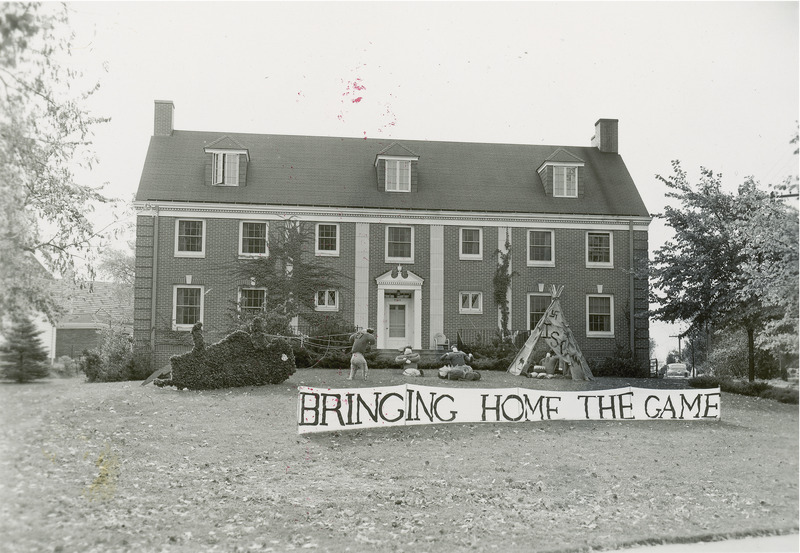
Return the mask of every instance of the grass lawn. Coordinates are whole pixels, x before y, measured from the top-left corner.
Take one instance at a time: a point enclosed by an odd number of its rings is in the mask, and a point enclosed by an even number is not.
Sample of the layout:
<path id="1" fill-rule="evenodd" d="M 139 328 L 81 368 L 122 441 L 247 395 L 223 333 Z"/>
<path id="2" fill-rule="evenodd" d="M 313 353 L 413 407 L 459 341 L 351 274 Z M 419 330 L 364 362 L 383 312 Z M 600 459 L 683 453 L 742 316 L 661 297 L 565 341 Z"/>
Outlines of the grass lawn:
<path id="1" fill-rule="evenodd" d="M 0 552 L 219 552 L 308 550 L 339 552 L 377 551 L 440 552 L 479 551 L 516 552 L 605 550 L 643 543 L 699 541 L 746 535 L 798 532 L 798 406 L 722 393 L 720 421 L 567 421 L 434 425 L 298 435 L 296 417 L 297 385 L 347 388 L 345 371 L 303 369 L 282 385 L 198 392 L 140 386 L 139 382 L 88 384 L 79 379 L 51 380 L 23 385 L 0 383 L 0 534 Z M 478 382 L 441 381 L 430 373 L 415 384 L 448 387 L 498 388 L 518 386 L 562 391 L 622 387 L 684 387 L 684 382 L 604 378 L 588 383 L 562 379 L 534 380 L 491 372 Z M 406 381 L 398 370 L 377 370 L 353 386 L 395 385 Z"/>

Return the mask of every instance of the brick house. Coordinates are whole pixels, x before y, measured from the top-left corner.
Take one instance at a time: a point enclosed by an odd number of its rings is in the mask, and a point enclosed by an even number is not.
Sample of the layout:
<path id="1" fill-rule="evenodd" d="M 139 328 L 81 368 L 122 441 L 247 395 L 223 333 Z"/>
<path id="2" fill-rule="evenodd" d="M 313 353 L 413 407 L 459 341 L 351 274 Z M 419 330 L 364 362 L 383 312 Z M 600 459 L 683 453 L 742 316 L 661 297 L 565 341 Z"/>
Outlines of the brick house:
<path id="1" fill-rule="evenodd" d="M 498 251 L 510 251 L 512 282 L 507 292 L 509 331 L 528 331 L 548 306 L 550 285 L 565 285 L 561 300 L 568 321 L 587 359 L 609 356 L 618 344 L 632 347 L 642 367 L 647 367 L 649 349 L 647 259 L 650 216 L 618 151 L 618 121 L 600 118 L 589 146 L 555 146 L 275 135 L 174 130 L 172 101 L 155 101 L 155 124 L 136 197 L 137 227 L 134 336 L 138 344 L 156 351 L 157 363 L 165 363 L 173 344 L 189 345 L 188 331 L 195 321 L 202 321 L 209 341 L 221 337 L 232 304 L 242 309 L 258 307 L 266 292 L 226 271 L 240 260 L 269 254 L 269 245 L 289 219 L 314 225 L 314 243 L 310 252 L 349 277 L 332 289 L 319 291 L 317 309 L 329 311 L 358 326 L 376 328 L 379 349 L 398 349 L 409 343 L 418 349 L 436 348 L 439 335 L 485 336 L 499 328 L 500 312 L 494 298 L 493 279 L 499 263 Z"/>

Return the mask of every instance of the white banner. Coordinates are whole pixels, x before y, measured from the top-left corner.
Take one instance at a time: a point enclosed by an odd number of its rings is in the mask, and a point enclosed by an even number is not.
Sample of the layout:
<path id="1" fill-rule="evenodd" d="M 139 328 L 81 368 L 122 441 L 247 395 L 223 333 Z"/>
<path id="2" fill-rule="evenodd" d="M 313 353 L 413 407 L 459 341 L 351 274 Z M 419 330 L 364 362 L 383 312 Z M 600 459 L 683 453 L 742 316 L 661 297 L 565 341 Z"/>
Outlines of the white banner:
<path id="1" fill-rule="evenodd" d="M 341 389 L 298 387 L 298 434 L 306 433 L 394 426 L 451 423 L 502 422 L 524 422 L 554 420 L 717 420 L 720 416 L 720 389 L 658 390 L 628 387 L 610 390 L 591 390 L 575 392 L 537 390 L 521 388 L 482 389 L 444 388 L 407 384 L 388 387 Z"/>

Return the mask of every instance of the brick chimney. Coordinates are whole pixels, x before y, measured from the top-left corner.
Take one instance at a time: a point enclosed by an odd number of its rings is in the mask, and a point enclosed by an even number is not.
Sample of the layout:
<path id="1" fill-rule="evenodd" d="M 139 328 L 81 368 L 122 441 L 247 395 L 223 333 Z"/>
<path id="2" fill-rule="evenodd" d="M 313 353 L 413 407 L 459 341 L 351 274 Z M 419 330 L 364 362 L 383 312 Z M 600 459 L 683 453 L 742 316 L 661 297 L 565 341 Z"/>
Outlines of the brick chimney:
<path id="1" fill-rule="evenodd" d="M 611 153 L 618 153 L 618 119 L 599 119 L 595 124 L 595 134 L 591 140 L 591 146 L 596 147 L 602 152 Z"/>
<path id="2" fill-rule="evenodd" d="M 174 105 L 172 101 L 155 100 L 154 132 L 154 136 L 171 136 L 173 132 Z"/>

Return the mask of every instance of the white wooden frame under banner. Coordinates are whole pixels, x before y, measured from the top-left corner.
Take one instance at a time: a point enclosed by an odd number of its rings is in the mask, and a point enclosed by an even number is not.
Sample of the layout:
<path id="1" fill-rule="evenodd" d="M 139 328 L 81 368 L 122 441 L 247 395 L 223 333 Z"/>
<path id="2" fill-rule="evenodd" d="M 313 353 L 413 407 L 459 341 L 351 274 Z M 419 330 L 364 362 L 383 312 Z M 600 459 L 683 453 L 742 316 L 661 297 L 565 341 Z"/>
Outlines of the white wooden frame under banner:
<path id="1" fill-rule="evenodd" d="M 433 387 L 405 384 L 387 387 L 340 389 L 299 387 L 297 417 L 299 434 L 384 427 L 450 423 L 509 422 L 534 422 L 554 420 L 682 420 L 720 420 L 720 388 L 706 389 L 662 390 L 629 387 L 604 390 L 566 391 L 551 391 L 519 388 L 477 389 Z"/>

